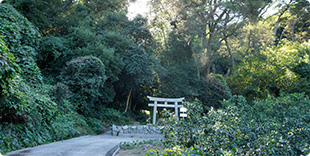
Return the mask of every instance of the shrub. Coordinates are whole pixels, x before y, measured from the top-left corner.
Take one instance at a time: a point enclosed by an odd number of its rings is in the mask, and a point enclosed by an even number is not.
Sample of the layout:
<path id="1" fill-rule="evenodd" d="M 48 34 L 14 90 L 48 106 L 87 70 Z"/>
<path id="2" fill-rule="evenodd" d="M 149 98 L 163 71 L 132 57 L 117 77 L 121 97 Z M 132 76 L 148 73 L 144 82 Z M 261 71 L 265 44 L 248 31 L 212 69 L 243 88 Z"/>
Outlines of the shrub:
<path id="1" fill-rule="evenodd" d="M 310 135 L 309 114 L 310 105 L 309 98 L 303 94 L 291 94 L 286 96 L 282 96 L 277 98 L 270 96 L 265 100 L 256 101 L 251 105 L 241 96 L 234 96 L 229 100 L 223 102 L 225 108 L 216 110 L 212 109 L 207 114 L 203 114 L 202 104 L 198 101 L 185 104 L 188 109 L 188 119 L 177 121 L 170 117 L 166 122 L 164 130 L 165 134 L 165 144 L 171 147 L 177 147 L 172 152 L 182 151 L 189 154 L 198 155 L 307 155 L 310 151 Z M 171 150 L 156 152 L 160 155 L 167 155 Z"/>
<path id="2" fill-rule="evenodd" d="M 78 110 L 85 115 L 92 116 L 92 110 L 97 106 L 102 104 L 102 93 L 99 91 L 104 87 L 104 83 L 106 79 L 104 66 L 101 60 L 95 57 L 89 56 L 84 57 L 79 57 L 67 63 L 67 65 L 64 69 L 61 74 L 61 79 L 64 84 L 68 86 L 73 94 L 73 100 L 78 106 Z"/>
<path id="3" fill-rule="evenodd" d="M 33 146 L 61 139 L 83 134 L 81 127 L 87 127 L 87 123 L 72 110 L 72 105 L 66 101 L 62 101 L 62 105 L 67 109 L 65 110 L 57 109 L 57 106 L 48 95 L 48 91 L 50 90 L 50 86 L 42 83 L 40 71 L 35 62 L 36 48 L 39 35 L 37 31 L 27 19 L 22 16 L 13 8 L 9 5 L 4 4 L 0 4 L 0 33 L 5 36 L 0 36 L 0 113 L 0 153 L 3 154 L 10 151 Z"/>
<path id="4" fill-rule="evenodd" d="M 71 92 L 68 86 L 62 83 L 58 83 L 50 89 L 49 94 L 51 96 L 52 100 L 53 100 L 57 103 L 58 109 L 59 110 L 61 111 L 62 110 L 64 111 L 68 109 L 67 107 L 68 106 L 64 104 L 65 102 L 65 101 L 69 100 L 69 97 L 70 99 L 72 93 Z M 71 107 L 70 109 L 72 109 Z"/>
<path id="5" fill-rule="evenodd" d="M 230 89 L 227 84 L 222 75 L 216 74 L 211 73 L 207 78 L 206 80 L 202 80 L 199 92 L 199 97 L 198 95 L 199 100 L 203 102 L 205 110 L 206 113 L 208 111 L 206 110 L 210 107 L 218 108 L 222 107 L 221 101 L 225 99 L 227 100 L 228 99 L 232 96 L 231 93 Z"/>
<path id="6" fill-rule="evenodd" d="M 1 83 L 0 90 L 1 95 L 7 93 L 9 89 L 9 85 L 14 77 L 20 72 L 20 67 L 16 64 L 15 59 L 15 58 L 11 52 L 9 51 L 7 47 L 1 39 L 0 40 L 0 66 L 1 64 L 0 73 L 1 71 L 0 80 Z"/>
<path id="7" fill-rule="evenodd" d="M 35 58 L 37 54 L 36 49 L 38 45 L 39 41 L 40 35 L 36 27 L 35 27 L 24 17 L 11 6 L 7 4 L 0 4 L 0 34 L 1 34 L 0 38 L 5 42 L 7 46 L 16 58 L 16 61 L 23 70 L 21 72 L 21 76 L 29 82 L 37 82 L 41 81 L 40 71 L 36 64 L 36 60 Z"/>
<path id="8" fill-rule="evenodd" d="M 279 96 L 281 92 L 290 93 L 300 93 L 305 92 L 310 96 L 309 79 L 309 62 L 310 50 L 309 42 L 299 43 L 290 42 L 286 41 L 288 42 L 283 42 L 277 46 L 266 48 L 259 53 L 247 56 L 237 65 L 237 70 L 233 72 L 232 76 L 229 77 L 228 82 L 233 94 L 238 95 L 243 95 L 247 100 L 251 100 L 266 99 L 270 93 L 272 96 Z"/>

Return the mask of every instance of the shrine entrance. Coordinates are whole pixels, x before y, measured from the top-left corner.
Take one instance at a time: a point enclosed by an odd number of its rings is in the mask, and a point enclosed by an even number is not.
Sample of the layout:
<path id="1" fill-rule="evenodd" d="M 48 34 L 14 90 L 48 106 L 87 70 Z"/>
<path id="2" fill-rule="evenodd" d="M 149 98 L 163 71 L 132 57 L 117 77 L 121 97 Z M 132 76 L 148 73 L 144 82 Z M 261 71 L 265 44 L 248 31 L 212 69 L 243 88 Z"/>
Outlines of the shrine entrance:
<path id="1" fill-rule="evenodd" d="M 156 117 L 157 107 L 175 108 L 175 113 L 177 120 L 179 115 L 179 108 L 182 108 L 183 106 L 182 104 L 185 98 L 165 98 L 155 97 L 147 96 L 147 97 L 151 103 L 148 104 L 148 106 L 153 107 L 153 123 L 151 124 L 155 125 L 156 123 Z"/>

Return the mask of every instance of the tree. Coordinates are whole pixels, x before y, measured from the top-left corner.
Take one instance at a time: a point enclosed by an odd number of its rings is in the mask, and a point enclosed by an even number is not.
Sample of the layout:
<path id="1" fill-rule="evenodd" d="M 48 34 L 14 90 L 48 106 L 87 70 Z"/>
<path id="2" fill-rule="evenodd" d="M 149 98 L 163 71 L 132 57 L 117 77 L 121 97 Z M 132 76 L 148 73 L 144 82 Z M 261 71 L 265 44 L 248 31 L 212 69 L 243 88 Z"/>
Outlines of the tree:
<path id="1" fill-rule="evenodd" d="M 198 73 L 198 69 L 193 56 L 193 52 L 190 45 L 188 45 L 186 38 L 175 31 L 172 31 L 169 36 L 167 43 L 164 48 L 166 48 L 158 54 L 160 62 L 160 66 L 156 68 L 156 72 L 158 76 L 160 84 L 156 87 L 158 88 L 156 95 L 166 97 L 179 97 L 184 96 L 189 99 L 193 98 L 193 97 L 197 96 L 198 92 L 198 82 L 200 78 Z"/>
<path id="2" fill-rule="evenodd" d="M 281 8 L 277 14 L 277 19 L 276 21 L 273 35 L 275 39 L 276 39 L 276 34 L 277 36 L 278 29 L 281 19 L 282 15 L 290 8 L 291 4 L 293 4 L 294 0 L 290 0 L 287 4 L 286 2 L 282 8 L 282 5 L 281 3 L 279 4 Z M 275 41 L 274 39 L 274 44 L 276 44 L 276 40 Z"/>
<path id="3" fill-rule="evenodd" d="M 111 12 L 118 13 L 123 12 L 124 14 L 127 10 L 128 2 L 127 0 L 110 0 L 106 1 L 96 0 L 81 0 L 77 1 L 71 0 L 4 0 L 3 3 L 8 3 L 12 5 L 35 25 L 39 27 L 40 31 L 44 36 L 55 35 L 64 35 L 68 34 L 69 28 L 76 26 L 82 20 L 87 17 L 92 17 L 93 19 L 100 18 L 100 15 L 104 12 Z"/>
<path id="4" fill-rule="evenodd" d="M 309 37 L 306 32 L 309 30 L 309 22 L 308 18 L 309 14 L 309 8 L 310 4 L 309 1 L 305 0 L 290 0 L 288 1 L 281 1 L 277 6 L 277 8 L 279 8 L 278 12 L 266 18 L 264 21 L 271 19 L 273 23 L 274 29 L 273 33 L 274 39 L 274 45 L 279 43 L 282 39 L 286 38 L 293 41 L 297 41 L 301 42 L 306 41 Z M 294 35 L 299 35 L 297 36 Z"/>
<path id="5" fill-rule="evenodd" d="M 271 0 L 257 0 L 253 1 L 241 0 L 240 1 L 236 1 L 236 3 L 238 3 L 239 8 L 238 8 L 242 14 L 244 18 L 245 21 L 246 19 L 248 23 L 254 24 L 258 22 L 258 21 L 262 19 L 262 16 L 266 13 L 267 9 L 269 9 L 273 1 Z"/>
<path id="6" fill-rule="evenodd" d="M 294 42 L 297 41 L 301 42 L 306 41 L 309 39 L 308 33 L 307 32 L 309 31 L 310 23 L 309 19 L 310 13 L 309 14 L 310 5 L 309 1 L 303 0 L 299 1 L 298 1 L 291 5 L 291 7 L 289 9 L 287 19 L 284 19 L 283 22 L 286 21 L 286 25 L 283 29 L 279 38 L 280 41 L 282 38 L 286 38 Z"/>
<path id="7" fill-rule="evenodd" d="M 196 40 L 198 40 L 201 47 L 202 47 L 201 51 L 203 67 L 203 76 L 206 77 L 209 75 L 211 66 L 216 54 L 222 45 L 222 42 L 229 37 L 233 35 L 234 30 L 240 27 L 239 26 L 238 21 L 242 16 L 234 3 L 238 1 L 197 1 L 193 0 L 189 1 L 165 1 L 161 0 L 157 1 L 153 0 L 152 3 L 155 10 L 167 15 L 164 17 L 171 21 L 175 21 L 175 27 L 179 32 L 187 35 L 188 43 L 192 43 Z"/>
<path id="8" fill-rule="evenodd" d="M 117 1 L 107 1 L 103 2 L 94 0 L 86 3 L 78 3 L 70 8 L 71 12 L 65 17 L 57 19 L 56 24 L 62 21 L 66 21 L 56 33 L 58 35 L 54 36 L 55 32 L 51 32 L 50 36 L 46 36 L 42 39 L 39 50 L 40 54 L 38 63 L 48 81 L 52 84 L 57 84 L 60 80 L 58 76 L 61 72 L 65 64 L 70 61 L 82 56 L 94 56 L 101 60 L 105 68 L 105 74 L 107 78 L 104 86 L 100 88 L 101 95 L 101 99 L 105 106 L 112 107 L 120 110 L 124 109 L 127 99 L 132 99 L 138 101 L 136 108 L 140 109 L 140 92 L 147 90 L 140 85 L 151 85 L 150 81 L 152 80 L 154 58 L 152 58 L 153 53 L 152 46 L 152 38 L 146 25 L 147 20 L 138 16 L 130 22 L 126 15 L 126 1 L 121 0 Z M 126 98 L 131 90 L 134 91 L 130 98 Z M 139 69 L 134 66 L 142 67 Z M 77 14 L 72 13 L 77 11 Z M 132 97 L 136 95 L 138 97 Z"/>
<path id="9" fill-rule="evenodd" d="M 87 56 L 85 57 L 79 57 L 67 63 L 67 65 L 62 72 L 61 77 L 63 83 L 67 85 L 72 93 L 74 93 L 74 100 L 78 105 L 79 111 L 85 115 L 90 116 L 92 115 L 92 111 L 96 106 L 99 107 L 103 104 L 101 98 L 102 94 L 100 90 L 104 85 L 106 79 L 105 72 L 105 68 L 101 60 L 95 57 Z"/>
<path id="10" fill-rule="evenodd" d="M 232 90 L 233 94 L 241 95 L 245 96 L 248 100 L 259 99 L 265 99 L 269 94 L 275 96 L 279 96 L 282 91 L 282 93 L 305 92 L 309 95 L 309 89 L 307 86 L 307 78 L 304 74 L 308 72 L 309 68 L 308 62 L 309 58 L 309 47 L 308 43 L 295 43 L 287 41 L 282 43 L 275 47 L 266 48 L 262 50 L 257 54 L 253 54 L 246 57 L 244 59 L 238 66 L 237 71 L 228 79 L 228 83 Z"/>
<path id="11" fill-rule="evenodd" d="M 120 80 L 116 82 L 116 86 L 118 96 L 125 94 L 123 93 L 128 93 L 127 97 L 126 102 L 125 112 L 132 109 L 133 110 L 145 109 L 142 104 L 146 102 L 144 99 L 146 98 L 148 92 L 151 88 L 153 81 L 153 71 L 155 64 L 155 58 L 151 55 L 147 53 L 143 47 L 139 46 L 140 47 L 133 47 L 129 49 L 126 53 L 124 57 L 124 67 L 122 71 L 119 76 Z M 134 105 L 131 104 L 134 103 Z"/>

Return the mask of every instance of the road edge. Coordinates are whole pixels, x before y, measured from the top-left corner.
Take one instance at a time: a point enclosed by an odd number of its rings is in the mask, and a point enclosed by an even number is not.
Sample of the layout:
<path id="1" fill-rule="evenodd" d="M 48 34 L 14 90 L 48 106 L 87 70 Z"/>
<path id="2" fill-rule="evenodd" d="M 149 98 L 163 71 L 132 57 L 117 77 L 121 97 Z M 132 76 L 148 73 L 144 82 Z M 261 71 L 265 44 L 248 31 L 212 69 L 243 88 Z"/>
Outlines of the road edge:
<path id="1" fill-rule="evenodd" d="M 119 149 L 120 147 L 120 143 L 118 144 L 109 150 L 105 155 L 106 156 L 114 156 Z"/>

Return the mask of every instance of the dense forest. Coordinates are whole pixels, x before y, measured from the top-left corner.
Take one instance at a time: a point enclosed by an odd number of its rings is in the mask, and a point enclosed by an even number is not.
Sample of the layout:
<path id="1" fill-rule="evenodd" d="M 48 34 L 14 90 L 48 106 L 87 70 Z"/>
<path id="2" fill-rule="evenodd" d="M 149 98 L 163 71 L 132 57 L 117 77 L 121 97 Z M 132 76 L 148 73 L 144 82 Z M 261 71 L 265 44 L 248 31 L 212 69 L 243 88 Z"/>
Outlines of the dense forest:
<path id="1" fill-rule="evenodd" d="M 187 101 L 195 101 L 188 104 L 190 118 L 185 121 L 176 121 L 169 119 L 165 123 L 170 130 L 175 130 L 182 126 L 186 130 L 177 138 L 167 131 L 167 146 L 178 146 L 177 150 L 154 151 L 148 155 L 166 155 L 170 152 L 176 155 L 180 152 L 195 155 L 238 155 L 242 154 L 283 155 L 304 155 L 310 152 L 310 105 L 309 101 L 310 89 L 310 1 L 304 0 L 149 0 L 150 12 L 148 16 L 138 15 L 132 19 L 127 18 L 129 0 L 3 0 L 0 5 L 0 153 L 88 134 L 101 134 L 112 124 L 126 124 L 136 121 L 147 123 L 150 117 L 144 112 L 151 109 L 147 106 L 147 95 L 162 97 L 185 97 Z M 273 14 L 267 14 L 267 10 L 274 10 Z"/>

